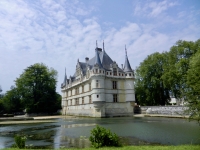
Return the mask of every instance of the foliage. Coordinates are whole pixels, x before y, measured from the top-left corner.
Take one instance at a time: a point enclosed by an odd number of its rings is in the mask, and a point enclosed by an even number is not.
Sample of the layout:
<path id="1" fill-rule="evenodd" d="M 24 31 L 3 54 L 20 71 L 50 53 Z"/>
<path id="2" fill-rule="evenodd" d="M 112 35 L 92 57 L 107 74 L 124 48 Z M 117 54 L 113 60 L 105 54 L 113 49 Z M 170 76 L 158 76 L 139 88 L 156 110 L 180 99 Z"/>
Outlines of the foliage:
<path id="1" fill-rule="evenodd" d="M 57 73 L 54 69 L 50 69 L 46 66 L 43 64 L 37 64 L 39 63 L 32 65 L 26 69 L 25 70 L 20 76 L 20 77 L 16 79 L 16 85 L 19 92 L 21 96 L 22 103 L 24 104 L 25 108 L 28 113 L 41 113 L 46 112 L 44 113 L 56 112 L 60 107 L 59 101 L 58 103 L 57 101 L 58 95 L 56 92 L 56 82 Z"/>
<path id="2" fill-rule="evenodd" d="M 108 129 L 104 129 L 106 128 L 97 125 L 96 128 L 92 129 L 91 132 L 91 137 L 90 135 L 89 139 L 91 142 L 93 147 L 97 148 L 107 146 L 114 146 L 116 147 L 121 146 L 119 139 L 119 137 L 114 133 L 110 133 L 112 132 Z"/>
<path id="3" fill-rule="evenodd" d="M 200 49 L 192 58 L 189 65 L 189 69 L 187 73 L 187 81 L 188 87 L 187 96 L 189 109 L 190 115 L 191 113 L 190 118 L 193 119 L 197 120 L 199 123 L 200 125 L 200 58 Z"/>
<path id="4" fill-rule="evenodd" d="M 143 146 L 124 146 L 119 148 L 113 147 L 108 147 L 98 148 L 101 150 L 187 150 L 189 149 L 194 150 L 198 150 L 200 149 L 200 145 L 184 145 L 168 146 L 165 145 L 161 146 L 148 146 L 150 145 L 146 146 L 147 145 Z M 83 150 L 93 150 L 96 148 L 83 148 Z M 14 148 L 7 148 L 4 150 L 17 150 Z M 67 148 L 61 148 L 59 149 L 66 150 L 70 150 Z M 73 148 L 73 150 L 81 150 L 78 148 Z"/>
<path id="5" fill-rule="evenodd" d="M 181 101 L 187 103 L 189 107 L 189 113 L 191 114 L 191 118 L 196 120 L 200 122 L 200 77 L 200 39 L 195 42 L 187 41 L 180 41 L 182 40 L 177 41 L 175 45 L 171 47 L 169 52 L 157 53 L 152 54 L 147 57 L 140 65 L 136 70 L 135 79 L 136 102 L 142 105 L 163 105 L 167 104 L 171 97 L 175 97 L 177 101 L 177 105 L 180 105 Z"/>
<path id="6" fill-rule="evenodd" d="M 136 70 L 136 78 L 135 85 L 136 95 L 136 99 L 140 105 L 162 105 L 166 104 L 169 100 L 169 95 L 173 96 L 180 101 L 186 97 L 187 89 L 187 72 L 189 68 L 189 63 L 191 59 L 199 49 L 200 39 L 195 42 L 185 41 L 178 40 L 174 46 L 172 46 L 169 52 L 157 53 L 152 54 L 147 57 L 140 65 Z"/>
<path id="7" fill-rule="evenodd" d="M 15 138 L 15 143 L 16 147 L 21 149 L 25 148 L 25 146 L 26 136 L 16 135 L 15 134 L 14 140 Z"/>
<path id="8" fill-rule="evenodd" d="M 166 54 L 165 53 L 161 54 L 159 53 L 155 53 L 153 54 L 148 56 L 140 65 L 136 70 L 136 77 L 135 84 L 136 96 L 137 102 L 141 105 L 165 105 L 169 100 L 169 90 L 165 87 L 164 86 L 163 82 L 162 77 L 164 73 L 164 67 L 163 67 L 166 61 Z"/>
<path id="9" fill-rule="evenodd" d="M 162 78 L 164 82 L 164 84 L 171 92 L 174 97 L 178 100 L 178 105 L 183 100 L 186 95 L 187 89 L 187 72 L 189 68 L 189 63 L 191 59 L 191 58 L 198 50 L 200 40 L 196 41 L 197 42 L 184 41 L 178 40 L 175 45 L 171 47 L 171 48 L 167 55 L 167 62 L 165 65 L 165 72 Z"/>
<path id="10" fill-rule="evenodd" d="M 3 107 L 5 112 L 7 113 L 22 112 L 23 110 L 23 105 L 20 98 L 22 97 L 20 95 L 17 88 L 14 87 L 13 86 L 9 92 L 8 90 L 2 99 Z"/>

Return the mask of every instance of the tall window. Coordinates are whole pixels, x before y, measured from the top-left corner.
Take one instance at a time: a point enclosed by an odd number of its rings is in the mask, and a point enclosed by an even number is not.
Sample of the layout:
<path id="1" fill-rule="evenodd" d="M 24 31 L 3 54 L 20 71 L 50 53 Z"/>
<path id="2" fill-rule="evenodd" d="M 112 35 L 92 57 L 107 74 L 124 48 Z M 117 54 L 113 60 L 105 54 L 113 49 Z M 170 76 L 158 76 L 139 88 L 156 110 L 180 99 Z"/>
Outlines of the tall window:
<path id="1" fill-rule="evenodd" d="M 96 80 L 96 88 L 100 87 L 99 86 L 99 80 Z"/>
<path id="2" fill-rule="evenodd" d="M 89 83 L 89 91 L 91 91 L 91 83 Z"/>
<path id="3" fill-rule="evenodd" d="M 117 94 L 113 94 L 113 102 L 117 102 L 118 101 L 117 96 Z"/>
<path id="4" fill-rule="evenodd" d="M 82 87 L 82 93 L 84 93 L 84 84 Z"/>
<path id="5" fill-rule="evenodd" d="M 117 81 L 112 81 L 113 83 L 113 89 L 117 89 Z"/>
<path id="6" fill-rule="evenodd" d="M 76 95 L 79 94 L 79 88 L 77 88 L 76 87 L 75 92 Z"/>
<path id="7" fill-rule="evenodd" d="M 92 103 L 92 99 L 90 94 L 89 99 L 89 103 Z"/>
<path id="8" fill-rule="evenodd" d="M 84 104 L 84 97 L 82 97 L 82 104 Z"/>
<path id="9" fill-rule="evenodd" d="M 78 105 L 79 105 L 79 99 L 77 97 L 75 100 L 75 104 Z"/>
<path id="10" fill-rule="evenodd" d="M 117 76 L 117 68 L 113 68 L 113 75 L 116 76 Z"/>

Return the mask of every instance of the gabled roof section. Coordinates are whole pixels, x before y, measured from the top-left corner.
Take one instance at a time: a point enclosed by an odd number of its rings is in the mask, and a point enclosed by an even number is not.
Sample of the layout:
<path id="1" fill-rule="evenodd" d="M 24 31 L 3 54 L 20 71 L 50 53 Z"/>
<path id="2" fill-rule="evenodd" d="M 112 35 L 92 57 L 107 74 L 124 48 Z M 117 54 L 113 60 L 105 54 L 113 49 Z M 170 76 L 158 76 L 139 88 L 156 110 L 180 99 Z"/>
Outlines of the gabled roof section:
<path id="1" fill-rule="evenodd" d="M 86 74 L 87 64 L 88 63 L 80 62 L 79 62 L 81 70 L 82 70 L 83 75 L 85 75 Z"/>
<path id="2" fill-rule="evenodd" d="M 124 70 L 123 68 L 124 72 L 132 72 L 132 69 L 129 62 L 127 54 L 126 45 L 125 48 L 125 52 L 126 54 L 125 59 Z"/>
<path id="3" fill-rule="evenodd" d="M 110 64 L 114 63 L 113 62 L 113 60 L 109 57 L 105 51 L 104 51 L 100 53 L 100 56 L 103 67 L 108 70 L 110 69 Z"/>

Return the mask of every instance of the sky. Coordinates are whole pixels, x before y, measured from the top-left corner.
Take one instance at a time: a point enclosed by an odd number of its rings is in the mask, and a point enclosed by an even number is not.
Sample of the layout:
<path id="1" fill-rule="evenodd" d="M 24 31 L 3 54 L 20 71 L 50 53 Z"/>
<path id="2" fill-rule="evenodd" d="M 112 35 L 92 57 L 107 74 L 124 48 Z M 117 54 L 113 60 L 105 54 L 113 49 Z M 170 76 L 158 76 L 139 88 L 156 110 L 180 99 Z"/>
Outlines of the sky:
<path id="1" fill-rule="evenodd" d="M 0 0 L 0 85 L 4 93 L 9 90 L 11 86 L 15 84 L 14 80 L 22 74 L 26 68 L 36 63 L 43 63 L 50 68 L 54 68 L 58 72 L 56 92 L 62 93 L 60 87 L 64 79 L 65 69 L 68 77 L 74 74 L 77 61 L 85 62 L 85 57 L 91 58 L 95 55 L 96 39 L 98 43 L 98 47 L 102 47 L 104 41 L 106 53 L 121 66 L 125 60 L 125 45 L 126 45 L 128 56 L 132 69 L 136 69 L 143 60 L 149 55 L 155 52 L 160 52 L 169 51 L 172 46 L 179 40 L 195 41 L 200 38 L 200 0 L 109 0 L 19 0 Z"/>

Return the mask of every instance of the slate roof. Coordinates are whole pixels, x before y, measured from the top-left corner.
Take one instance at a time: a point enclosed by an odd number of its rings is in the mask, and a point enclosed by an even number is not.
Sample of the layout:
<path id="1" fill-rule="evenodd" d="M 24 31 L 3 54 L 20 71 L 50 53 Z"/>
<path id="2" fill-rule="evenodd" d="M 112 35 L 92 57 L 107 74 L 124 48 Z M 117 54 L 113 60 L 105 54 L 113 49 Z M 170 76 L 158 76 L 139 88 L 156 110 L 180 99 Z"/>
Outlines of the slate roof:
<path id="1" fill-rule="evenodd" d="M 78 60 L 79 65 L 84 76 L 86 75 L 87 68 L 88 66 L 90 70 L 95 66 L 93 65 L 98 64 L 99 67 L 109 71 L 110 69 L 110 65 L 114 63 L 114 62 L 108 55 L 104 49 L 104 43 L 103 45 L 103 50 L 100 48 L 96 47 L 95 52 L 95 56 L 87 61 L 88 62 L 79 62 Z M 126 51 L 125 59 L 125 63 L 123 68 L 122 69 L 118 67 L 118 71 L 121 72 L 131 72 L 133 71 L 130 65 L 127 54 L 126 47 L 125 48 L 125 53 Z M 64 81 L 60 87 L 65 86 L 66 81 L 68 84 L 70 79 L 73 82 L 76 78 L 76 71 L 73 76 L 68 79 L 65 77 L 67 77 L 65 72 L 65 74 Z"/>
<path id="2" fill-rule="evenodd" d="M 123 70 L 125 72 L 132 72 L 133 71 L 131 67 L 128 59 L 126 47 L 125 46 L 125 51 L 126 55 L 125 58 L 125 62 Z"/>

